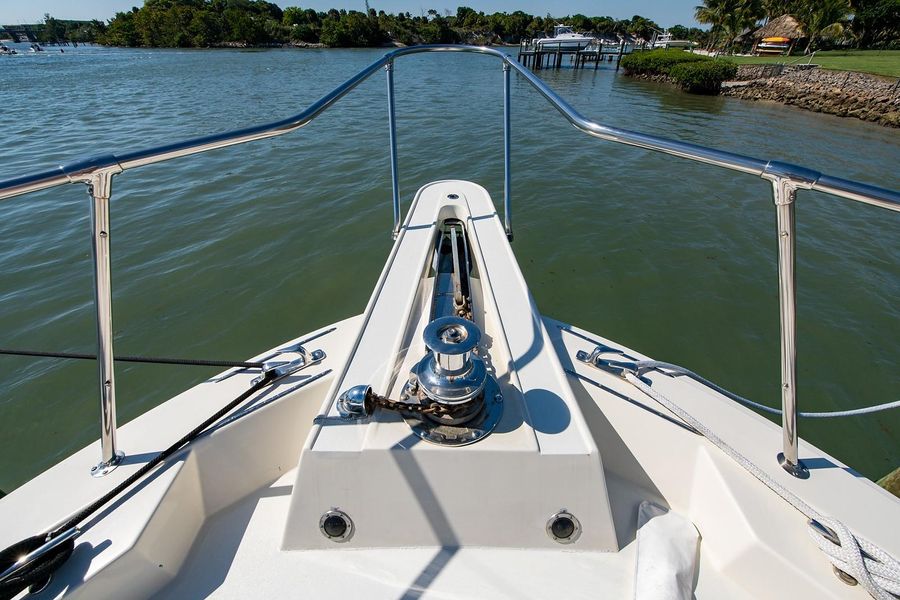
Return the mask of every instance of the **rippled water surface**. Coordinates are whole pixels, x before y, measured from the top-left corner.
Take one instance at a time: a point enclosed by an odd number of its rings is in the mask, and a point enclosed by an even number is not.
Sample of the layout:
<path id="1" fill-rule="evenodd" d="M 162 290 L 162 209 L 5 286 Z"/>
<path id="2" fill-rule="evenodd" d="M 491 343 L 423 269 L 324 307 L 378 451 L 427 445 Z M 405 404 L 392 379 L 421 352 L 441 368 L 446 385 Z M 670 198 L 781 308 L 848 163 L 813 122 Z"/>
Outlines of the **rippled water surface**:
<path id="1" fill-rule="evenodd" d="M 390 175 L 384 77 L 377 75 L 312 124 L 288 136 L 127 172 L 115 178 L 112 209 L 115 339 L 116 353 L 242 359 L 317 327 L 362 312 L 391 246 Z M 522 81 L 513 80 L 513 181 L 516 254 L 542 312 L 599 333 L 662 360 L 680 363 L 741 394 L 776 407 L 780 403 L 775 220 L 768 184 L 754 178 L 588 138 L 569 125 Z M 298 112 L 382 53 L 364 50 L 171 51 L 80 48 L 34 56 L 0 57 L 0 180 L 52 167 L 85 155 L 124 151 L 272 120 Z M 799 389 L 801 410 L 834 410 L 896 400 L 900 386 L 900 215 L 803 191 L 798 204 Z M 900 136 L 896 130 L 775 105 L 688 95 L 657 84 L 633 81 L 605 69 L 540 71 L 541 77 L 587 116 L 604 123 L 767 158 L 789 161 L 890 188 L 900 189 Z M 78 185 L 4 201 L 0 230 L 0 346 L 91 352 L 95 342 L 87 194 Z M 431 55 L 401 59 L 396 66 L 400 180 L 405 208 L 420 185 L 442 178 L 471 178 L 502 202 L 502 72 L 496 60 L 478 56 Z M 97 437 L 97 373 L 92 362 L 3 357 L 0 361 L 0 489 L 8 491 Z M 873 479 L 900 465 L 900 414 L 896 412 L 832 421 L 800 421 L 800 434 Z M 118 364 L 119 422 L 127 421 L 215 372 L 196 368 Z"/>

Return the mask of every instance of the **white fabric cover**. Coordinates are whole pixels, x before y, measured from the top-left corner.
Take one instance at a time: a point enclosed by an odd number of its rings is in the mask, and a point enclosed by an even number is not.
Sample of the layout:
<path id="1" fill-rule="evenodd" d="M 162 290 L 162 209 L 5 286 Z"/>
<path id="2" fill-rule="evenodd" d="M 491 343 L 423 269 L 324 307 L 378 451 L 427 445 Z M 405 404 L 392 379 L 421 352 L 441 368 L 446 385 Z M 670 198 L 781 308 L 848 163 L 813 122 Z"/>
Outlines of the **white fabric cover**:
<path id="1" fill-rule="evenodd" d="M 684 517 L 645 500 L 640 504 L 638 512 L 637 552 L 634 596 L 635 600 L 690 600 L 693 596 L 692 591 L 698 556 L 699 535 L 693 523 Z"/>

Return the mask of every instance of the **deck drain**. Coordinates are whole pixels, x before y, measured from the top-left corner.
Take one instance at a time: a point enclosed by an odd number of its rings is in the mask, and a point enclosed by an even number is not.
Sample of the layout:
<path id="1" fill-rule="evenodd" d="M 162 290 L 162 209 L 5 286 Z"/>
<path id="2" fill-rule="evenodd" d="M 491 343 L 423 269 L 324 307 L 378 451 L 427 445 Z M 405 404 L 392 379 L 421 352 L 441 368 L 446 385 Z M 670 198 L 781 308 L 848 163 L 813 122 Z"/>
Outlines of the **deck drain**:
<path id="1" fill-rule="evenodd" d="M 547 523 L 546 530 L 551 539 L 562 544 L 569 544 L 575 542 L 581 534 L 581 524 L 575 516 L 563 509 L 551 516 Z"/>
<path id="2" fill-rule="evenodd" d="M 324 536 L 332 541 L 340 543 L 345 542 L 351 538 L 354 532 L 354 526 L 352 521 L 348 515 L 342 511 L 337 509 L 331 509 L 323 514 L 320 519 L 319 524 L 320 530 Z"/>

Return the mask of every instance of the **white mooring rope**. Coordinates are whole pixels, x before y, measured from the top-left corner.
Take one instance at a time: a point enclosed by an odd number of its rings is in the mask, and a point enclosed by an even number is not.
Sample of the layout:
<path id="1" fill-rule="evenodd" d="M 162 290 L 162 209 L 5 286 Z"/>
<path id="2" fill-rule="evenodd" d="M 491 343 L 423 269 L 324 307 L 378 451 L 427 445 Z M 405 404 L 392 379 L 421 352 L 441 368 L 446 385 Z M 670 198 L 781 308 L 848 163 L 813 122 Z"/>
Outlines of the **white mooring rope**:
<path id="1" fill-rule="evenodd" d="M 662 369 L 681 375 L 687 376 L 738 402 L 767 413 L 781 415 L 782 410 L 764 405 L 748 399 L 723 388 L 692 371 L 681 366 L 665 362 L 648 360 L 629 363 L 610 361 L 605 361 L 614 366 L 629 368 L 633 367 L 638 376 L 649 370 Z M 873 406 L 838 411 L 820 412 L 798 412 L 796 416 L 804 418 L 831 418 L 862 415 L 896 408 L 900 408 L 900 399 Z"/>
<path id="2" fill-rule="evenodd" d="M 623 369 L 623 376 L 631 384 L 676 415 L 699 432 L 751 474 L 807 517 L 832 530 L 840 542 L 836 544 L 811 525 L 809 531 L 814 541 L 827 556 L 835 567 L 855 578 L 877 600 L 896 600 L 896 596 L 900 596 L 900 562 L 879 547 L 864 539 L 855 537 L 845 524 L 820 514 L 799 497 L 778 483 L 760 468 L 715 434 L 698 420 L 644 382 L 634 371 Z M 648 365 L 652 362 L 663 368 L 682 371 L 680 367 L 654 361 L 645 361 L 637 364 L 644 370 L 657 367 Z"/>

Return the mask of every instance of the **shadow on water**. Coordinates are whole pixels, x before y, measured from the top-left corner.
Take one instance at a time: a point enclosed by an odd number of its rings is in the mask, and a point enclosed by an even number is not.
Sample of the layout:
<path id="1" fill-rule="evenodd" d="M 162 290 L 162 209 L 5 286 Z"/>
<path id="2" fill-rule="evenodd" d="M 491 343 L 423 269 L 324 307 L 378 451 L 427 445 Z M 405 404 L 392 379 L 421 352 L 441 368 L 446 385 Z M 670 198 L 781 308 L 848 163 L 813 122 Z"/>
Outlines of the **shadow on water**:
<path id="1" fill-rule="evenodd" d="M 636 97 L 641 96 L 640 104 L 644 104 L 651 99 L 657 101 L 657 109 L 664 114 L 675 114 L 695 116 L 699 115 L 705 118 L 713 117 L 721 114 L 726 110 L 727 98 L 716 95 L 688 94 L 682 91 L 675 85 L 651 81 L 633 79 L 623 76 L 616 77 L 612 84 L 613 88 L 621 93 Z"/>

